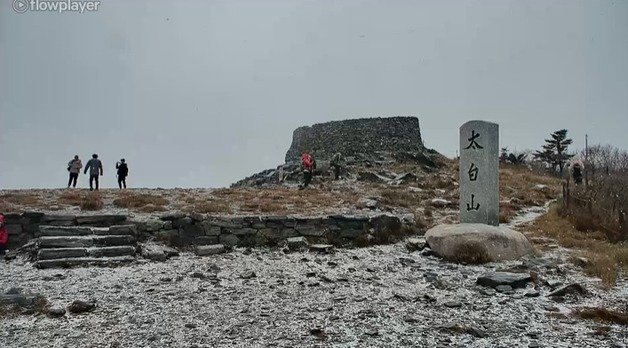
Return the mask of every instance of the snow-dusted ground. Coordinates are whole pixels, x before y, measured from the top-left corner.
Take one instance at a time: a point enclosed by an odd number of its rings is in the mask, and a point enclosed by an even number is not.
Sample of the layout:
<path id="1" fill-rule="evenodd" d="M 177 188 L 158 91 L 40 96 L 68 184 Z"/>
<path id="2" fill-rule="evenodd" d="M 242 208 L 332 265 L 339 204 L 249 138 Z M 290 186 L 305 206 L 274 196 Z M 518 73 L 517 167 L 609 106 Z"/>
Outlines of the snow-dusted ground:
<path id="1" fill-rule="evenodd" d="M 532 288 L 518 290 L 513 294 L 490 293 L 475 284 L 477 276 L 486 271 L 520 265 L 516 262 L 471 266 L 451 264 L 418 252 L 410 253 L 401 244 L 341 250 L 329 255 L 301 252 L 286 254 L 278 250 L 256 249 L 249 253 L 242 249 L 226 254 L 208 257 L 198 257 L 187 253 L 163 263 L 140 261 L 120 268 L 81 268 L 65 270 L 38 270 L 22 259 L 0 264 L 0 291 L 16 286 L 45 295 L 53 305 L 66 306 L 76 299 L 94 299 L 98 305 L 95 311 L 79 315 L 68 314 L 56 319 L 41 315 L 24 315 L 0 319 L 0 347 L 362 347 L 623 347 L 628 337 L 625 326 L 611 325 L 608 335 L 595 335 L 600 324 L 571 317 L 570 308 L 601 305 L 624 309 L 628 304 L 625 281 L 611 291 L 600 290 L 596 279 L 589 278 L 564 260 L 568 250 L 556 248 L 544 254 L 537 263 L 541 277 L 566 283 L 577 282 L 585 286 L 592 294 L 558 303 L 546 296 L 550 288 L 541 285 L 539 298 L 524 297 Z M 446 329 L 453 324 L 473 328 L 486 336 L 455 332 Z M 257 276 L 248 279 L 250 270 Z"/>

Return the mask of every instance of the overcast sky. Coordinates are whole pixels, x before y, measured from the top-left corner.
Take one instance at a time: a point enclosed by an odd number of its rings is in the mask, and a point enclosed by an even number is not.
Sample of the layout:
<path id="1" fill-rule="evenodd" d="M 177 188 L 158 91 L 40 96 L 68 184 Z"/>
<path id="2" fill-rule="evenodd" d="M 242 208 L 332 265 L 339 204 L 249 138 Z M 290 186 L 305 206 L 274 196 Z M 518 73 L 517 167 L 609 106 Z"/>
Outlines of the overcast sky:
<path id="1" fill-rule="evenodd" d="M 549 132 L 567 127 L 577 149 L 583 147 L 586 133 L 592 143 L 602 142 L 628 149 L 628 1 L 388 1 L 214 1 L 102 0 L 96 13 L 14 12 L 11 0 L 0 0 L 0 188 L 63 187 L 67 181 L 66 163 L 77 153 L 86 162 L 93 152 L 99 154 L 105 166 L 104 187 L 116 186 L 114 163 L 124 156 L 130 167 L 129 184 L 135 187 L 223 187 L 248 175 L 281 164 L 291 141 L 292 131 L 299 126 L 347 118 L 411 115 L 419 117 L 425 145 L 451 157 L 456 154 L 458 126 L 470 119 L 486 119 L 500 124 L 501 145 L 514 150 L 538 149 Z M 79 185 L 86 186 L 86 177 L 81 176 Z"/>

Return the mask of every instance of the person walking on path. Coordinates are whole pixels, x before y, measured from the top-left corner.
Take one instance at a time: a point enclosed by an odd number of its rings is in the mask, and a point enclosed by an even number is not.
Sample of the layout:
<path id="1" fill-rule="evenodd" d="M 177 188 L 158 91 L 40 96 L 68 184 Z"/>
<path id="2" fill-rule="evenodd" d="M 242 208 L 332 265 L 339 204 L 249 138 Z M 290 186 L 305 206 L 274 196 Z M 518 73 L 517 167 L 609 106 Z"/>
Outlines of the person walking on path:
<path id="1" fill-rule="evenodd" d="M 68 186 L 66 187 L 70 188 L 71 185 L 74 189 L 76 186 L 78 177 L 82 167 L 82 163 L 78 155 L 75 155 L 73 160 L 71 160 L 68 164 L 69 177 Z"/>
<path id="2" fill-rule="evenodd" d="M 121 159 L 120 162 L 117 162 L 116 165 L 118 180 L 118 184 L 120 189 L 124 188 L 125 190 L 126 188 L 126 178 L 128 175 L 128 167 L 125 161 L 125 159 Z"/>
<path id="3" fill-rule="evenodd" d="M 6 250 L 8 246 L 8 232 L 6 228 L 5 221 L 5 217 L 4 215 L 0 213 L 0 255 L 4 255 Z"/>
<path id="4" fill-rule="evenodd" d="M 93 154 L 91 158 L 87 163 L 84 170 L 85 175 L 89 169 L 90 173 L 90 177 L 89 182 L 90 186 L 90 190 L 94 190 L 93 183 L 95 180 L 95 189 L 98 190 L 99 188 L 99 175 L 102 176 L 103 172 L 102 162 L 98 158 L 98 154 Z"/>

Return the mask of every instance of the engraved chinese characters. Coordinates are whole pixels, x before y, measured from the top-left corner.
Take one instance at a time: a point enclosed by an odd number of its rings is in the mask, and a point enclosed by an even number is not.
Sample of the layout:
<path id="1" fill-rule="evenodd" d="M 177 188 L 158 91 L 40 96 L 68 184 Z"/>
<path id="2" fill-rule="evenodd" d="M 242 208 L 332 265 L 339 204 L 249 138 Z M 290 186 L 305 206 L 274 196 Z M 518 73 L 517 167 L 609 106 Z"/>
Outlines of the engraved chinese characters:
<path id="1" fill-rule="evenodd" d="M 483 121 L 470 121 L 460 126 L 460 223 L 481 223 L 495 226 L 499 225 L 499 212 L 498 151 L 499 145 L 497 124 Z"/>

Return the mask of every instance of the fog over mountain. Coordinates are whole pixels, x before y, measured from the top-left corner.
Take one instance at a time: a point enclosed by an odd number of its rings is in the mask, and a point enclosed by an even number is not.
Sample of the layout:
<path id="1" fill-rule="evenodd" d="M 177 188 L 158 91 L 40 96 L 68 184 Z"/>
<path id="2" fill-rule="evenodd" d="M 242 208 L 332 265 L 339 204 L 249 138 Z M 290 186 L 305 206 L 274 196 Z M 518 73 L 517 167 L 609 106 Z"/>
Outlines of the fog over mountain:
<path id="1" fill-rule="evenodd" d="M 591 143 L 607 143 L 628 149 L 628 39 L 628 1 L 619 1 L 211 1 L 102 0 L 97 12 L 14 12 L 12 0 L 0 1 L 0 188 L 63 187 L 67 181 L 66 163 L 77 153 L 86 162 L 93 152 L 99 154 L 105 166 L 104 187 L 116 187 L 114 163 L 124 156 L 129 164 L 131 187 L 223 187 L 246 176 L 281 163 L 290 144 L 293 129 L 303 125 L 350 118 L 405 115 L 418 116 L 425 145 L 451 157 L 457 152 L 458 127 L 469 119 L 483 119 L 500 123 L 501 144 L 513 150 L 538 149 L 551 131 L 567 127 L 575 149 L 583 147 L 586 133 Z M 86 176 L 81 176 L 79 185 L 86 187 Z"/>

